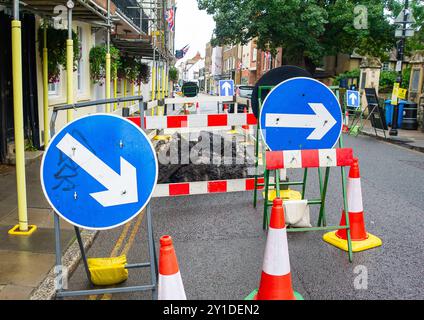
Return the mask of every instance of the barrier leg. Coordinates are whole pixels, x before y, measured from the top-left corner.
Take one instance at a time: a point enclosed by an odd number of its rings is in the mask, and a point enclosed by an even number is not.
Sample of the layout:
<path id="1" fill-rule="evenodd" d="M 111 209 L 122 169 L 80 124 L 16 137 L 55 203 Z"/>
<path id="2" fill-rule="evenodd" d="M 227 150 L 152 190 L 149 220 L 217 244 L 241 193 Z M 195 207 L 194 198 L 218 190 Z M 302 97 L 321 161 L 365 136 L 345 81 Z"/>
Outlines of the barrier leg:
<path id="1" fill-rule="evenodd" d="M 152 292 L 152 296 L 153 300 L 157 300 L 157 280 L 158 282 L 157 276 L 158 278 L 157 266 L 156 251 L 154 245 L 154 241 L 153 230 L 151 212 L 150 203 L 149 203 L 146 208 L 147 220 L 148 238 L 149 252 L 150 264 L 151 282 L 153 287 Z"/>
<path id="2" fill-rule="evenodd" d="M 263 229 L 266 230 L 268 225 L 268 205 L 269 187 L 269 171 L 265 169 L 264 174 L 265 193 L 264 202 L 263 222 Z"/>
<path id="3" fill-rule="evenodd" d="M 342 181 L 342 187 L 343 197 L 344 207 L 345 219 L 347 228 L 346 230 L 347 236 L 348 252 L 349 262 L 352 262 L 353 258 L 352 248 L 351 235 L 350 224 L 348 210 L 347 194 L 346 189 L 346 174 L 344 168 L 345 167 L 341 167 Z"/>
<path id="4" fill-rule="evenodd" d="M 305 199 L 306 185 L 308 173 L 308 169 L 306 167 L 304 170 L 304 175 L 302 185 L 302 197 L 303 201 Z"/>
<path id="5" fill-rule="evenodd" d="M 330 168 L 326 168 L 324 183 L 322 187 L 321 188 L 322 181 L 321 170 L 319 169 L 320 182 L 321 198 L 321 203 L 319 216 L 318 223 L 318 227 L 324 226 L 325 228 L 327 225 L 325 209 L 326 194 L 327 192 L 329 178 Z"/>
<path id="6" fill-rule="evenodd" d="M 86 274 L 88 280 L 91 284 L 91 276 L 88 265 L 84 247 L 81 236 L 80 230 L 78 227 L 74 227 L 77 239 L 81 254 L 81 256 Z"/>
<path id="7" fill-rule="evenodd" d="M 255 175 L 254 192 L 254 196 L 253 205 L 255 209 L 257 206 L 257 201 L 258 181 L 258 176 L 259 156 L 259 128 L 257 125 L 256 132 L 255 152 Z"/>
<path id="8" fill-rule="evenodd" d="M 56 294 L 61 292 L 63 291 L 63 287 L 58 285 L 57 280 L 58 282 L 59 276 L 63 277 L 62 270 L 62 257 L 61 240 L 60 221 L 58 216 L 55 212 L 54 214 L 54 218 L 55 240 L 55 285 L 54 283 L 55 287 Z M 56 297 L 56 299 L 61 299 L 60 297 Z M 61 280 L 63 284 L 63 278 Z"/>

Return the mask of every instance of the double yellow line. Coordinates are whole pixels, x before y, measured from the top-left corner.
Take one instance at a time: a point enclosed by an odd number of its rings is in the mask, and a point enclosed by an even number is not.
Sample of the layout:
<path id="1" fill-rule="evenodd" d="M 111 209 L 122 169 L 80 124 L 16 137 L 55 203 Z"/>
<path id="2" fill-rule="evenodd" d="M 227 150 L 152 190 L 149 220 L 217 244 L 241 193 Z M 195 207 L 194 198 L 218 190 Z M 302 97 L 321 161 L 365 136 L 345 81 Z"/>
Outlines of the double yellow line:
<path id="1" fill-rule="evenodd" d="M 121 248 L 125 241 L 133 223 L 133 221 L 128 222 L 124 227 L 110 254 L 110 257 L 116 257 L 122 255 L 127 255 L 133 244 L 136 238 L 138 232 L 142 223 L 145 211 L 140 213 L 128 238 L 122 251 L 119 253 L 120 248 Z M 109 300 L 112 298 L 112 294 L 105 294 L 99 299 L 104 300 Z M 88 299 L 91 300 L 97 300 L 98 295 L 90 295 Z"/>

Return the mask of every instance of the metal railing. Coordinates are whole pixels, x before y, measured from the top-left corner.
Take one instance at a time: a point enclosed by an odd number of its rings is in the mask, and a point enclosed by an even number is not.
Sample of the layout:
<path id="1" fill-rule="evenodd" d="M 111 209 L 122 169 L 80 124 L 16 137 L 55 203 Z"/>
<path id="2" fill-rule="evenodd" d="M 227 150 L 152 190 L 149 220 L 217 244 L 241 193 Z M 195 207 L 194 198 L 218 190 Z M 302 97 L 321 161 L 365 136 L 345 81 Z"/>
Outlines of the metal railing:
<path id="1" fill-rule="evenodd" d="M 139 102 L 140 115 L 144 115 L 144 111 L 147 107 L 147 103 L 143 104 L 143 96 L 131 96 L 129 97 L 121 97 L 117 98 L 105 99 L 90 101 L 71 104 L 61 105 L 57 106 L 53 108 L 53 113 L 50 122 L 50 128 L 51 136 L 53 137 L 55 133 L 55 127 L 57 116 L 59 111 L 70 110 L 72 109 L 75 110 L 82 108 L 101 105 L 119 103 L 135 101 Z M 122 110 L 122 116 L 126 117 L 129 116 L 129 108 L 123 107 Z"/>

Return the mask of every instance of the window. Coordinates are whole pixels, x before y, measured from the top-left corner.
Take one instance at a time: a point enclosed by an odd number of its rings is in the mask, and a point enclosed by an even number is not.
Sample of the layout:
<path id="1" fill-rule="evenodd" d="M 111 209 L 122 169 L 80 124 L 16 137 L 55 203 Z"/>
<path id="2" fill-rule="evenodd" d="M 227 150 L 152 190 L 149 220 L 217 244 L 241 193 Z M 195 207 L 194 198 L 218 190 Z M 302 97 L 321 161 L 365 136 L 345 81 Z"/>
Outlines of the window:
<path id="1" fill-rule="evenodd" d="M 384 62 L 382 66 L 382 71 L 388 71 L 392 70 L 390 68 L 390 63 L 388 62 Z"/>
<path id="2" fill-rule="evenodd" d="M 256 62 L 257 58 L 257 48 L 253 48 L 252 58 L 252 62 Z"/>
<path id="3" fill-rule="evenodd" d="M 368 73 L 364 72 L 362 74 L 362 79 L 360 88 L 363 89 L 365 89 L 367 74 Z"/>
<path id="4" fill-rule="evenodd" d="M 84 87 L 84 68 L 83 49 L 83 31 L 82 27 L 78 26 L 77 29 L 77 34 L 80 46 L 80 59 L 78 60 L 77 71 L 77 86 L 78 92 L 82 92 Z"/>
<path id="5" fill-rule="evenodd" d="M 413 69 L 412 82 L 411 88 L 411 92 L 418 92 L 419 87 L 420 69 Z"/>
<path id="6" fill-rule="evenodd" d="M 48 95 L 50 96 L 54 96 L 59 95 L 59 82 L 54 82 L 56 83 L 49 83 L 48 88 Z"/>

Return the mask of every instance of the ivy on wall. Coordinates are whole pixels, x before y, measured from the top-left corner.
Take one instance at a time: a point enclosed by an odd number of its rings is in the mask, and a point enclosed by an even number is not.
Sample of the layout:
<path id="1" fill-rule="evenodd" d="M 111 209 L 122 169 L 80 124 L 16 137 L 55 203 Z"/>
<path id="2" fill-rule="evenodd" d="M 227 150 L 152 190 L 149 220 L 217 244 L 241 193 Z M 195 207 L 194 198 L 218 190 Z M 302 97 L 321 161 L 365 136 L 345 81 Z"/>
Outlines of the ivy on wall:
<path id="1" fill-rule="evenodd" d="M 106 45 L 97 45 L 99 46 L 92 47 L 89 54 L 90 72 L 90 76 L 93 82 L 94 83 L 98 82 L 102 84 L 104 81 L 106 74 L 106 57 L 107 49 Z M 111 77 L 114 78 L 117 76 L 118 72 L 121 62 L 120 51 L 116 48 L 114 46 L 110 46 L 111 64 Z"/>

